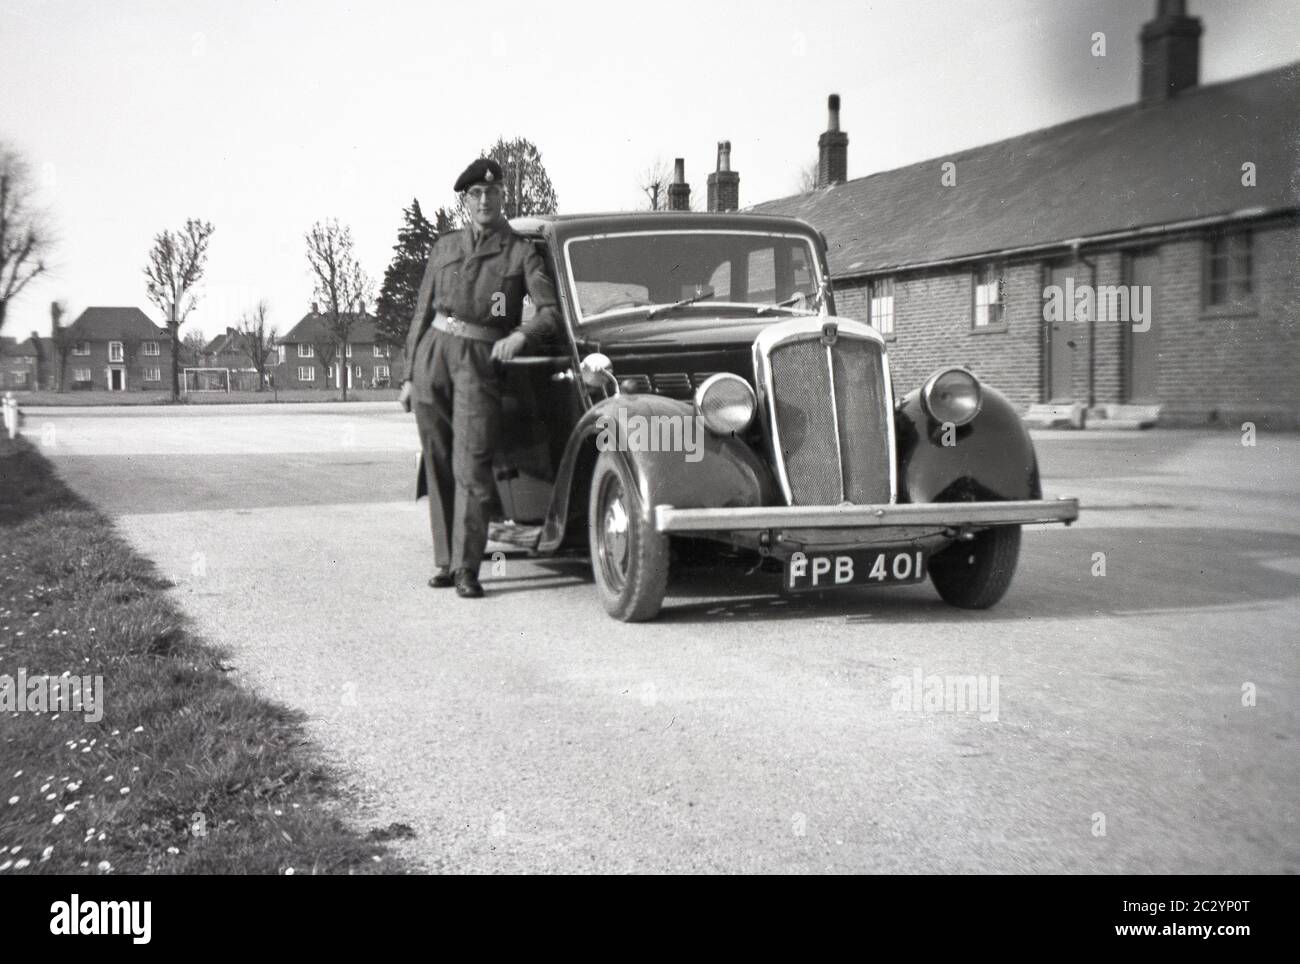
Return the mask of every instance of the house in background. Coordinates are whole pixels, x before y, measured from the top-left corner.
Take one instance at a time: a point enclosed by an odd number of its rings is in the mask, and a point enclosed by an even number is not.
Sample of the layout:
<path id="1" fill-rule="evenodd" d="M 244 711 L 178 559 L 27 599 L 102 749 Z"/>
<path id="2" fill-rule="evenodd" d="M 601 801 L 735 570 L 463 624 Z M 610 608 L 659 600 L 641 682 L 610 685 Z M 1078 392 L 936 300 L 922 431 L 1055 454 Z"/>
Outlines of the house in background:
<path id="1" fill-rule="evenodd" d="M 346 377 L 349 388 L 389 387 L 393 383 L 394 371 L 401 373 L 402 351 L 385 344 L 378 338 L 375 318 L 367 313 L 355 320 L 342 359 L 332 357 L 326 365 L 319 349 L 333 342 L 317 304 L 313 304 L 310 311 L 284 335 L 279 338 L 276 383 L 280 388 L 341 388 Z"/>
<path id="2" fill-rule="evenodd" d="M 21 340 L 9 337 L 0 336 L 0 390 L 33 390 L 52 387 L 47 341 L 34 332 L 29 338 Z"/>
<path id="3" fill-rule="evenodd" d="M 942 364 L 963 363 L 1025 410 L 1036 403 L 1102 420 L 1183 423 L 1300 425 L 1300 129 L 1300 63 L 1212 85 L 1199 85 L 1201 23 L 1180 0 L 1162 0 L 1141 34 L 1139 100 L 1129 105 L 908 166 L 847 180 L 848 135 L 839 126 L 839 97 L 831 96 L 828 130 L 820 136 L 817 184 L 811 192 L 755 205 L 750 211 L 803 218 L 826 236 L 838 309 L 842 315 L 869 320 L 890 342 L 891 364 L 899 390 L 912 389 Z M 1130 318 L 1115 318 L 1123 290 Z M 1139 307 L 1130 300 L 1136 291 L 1148 299 Z"/>
<path id="4" fill-rule="evenodd" d="M 258 374 L 245 335 L 238 329 L 227 327 L 223 333 L 217 335 L 207 343 L 199 354 L 197 365 L 203 367 L 227 369 L 231 375 L 231 388 L 237 390 L 256 390 L 258 386 Z M 267 352 L 266 362 L 268 374 L 273 372 L 278 361 L 278 353 L 274 347 Z"/>
<path id="5" fill-rule="evenodd" d="M 67 359 L 66 386 L 71 389 L 120 391 L 137 390 L 164 390 L 170 386 L 171 358 L 170 341 L 166 331 L 153 323 L 140 309 L 133 307 L 97 307 L 88 307 L 69 327 L 68 333 L 73 345 Z"/>

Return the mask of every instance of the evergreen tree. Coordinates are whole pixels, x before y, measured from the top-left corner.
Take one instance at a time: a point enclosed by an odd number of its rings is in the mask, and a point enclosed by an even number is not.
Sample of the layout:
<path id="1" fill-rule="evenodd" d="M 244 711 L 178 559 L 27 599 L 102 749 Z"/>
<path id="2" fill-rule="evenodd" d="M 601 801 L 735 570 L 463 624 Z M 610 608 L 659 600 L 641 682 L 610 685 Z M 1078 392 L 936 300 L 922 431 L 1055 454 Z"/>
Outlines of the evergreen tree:
<path id="1" fill-rule="evenodd" d="M 404 223 L 399 230 L 393 258 L 385 273 L 376 305 L 377 328 L 381 339 L 396 350 L 404 345 L 429 252 L 439 233 L 451 226 L 447 213 L 441 207 L 437 213 L 437 225 L 429 222 L 422 213 L 418 200 L 413 199 L 411 206 L 403 210 Z"/>

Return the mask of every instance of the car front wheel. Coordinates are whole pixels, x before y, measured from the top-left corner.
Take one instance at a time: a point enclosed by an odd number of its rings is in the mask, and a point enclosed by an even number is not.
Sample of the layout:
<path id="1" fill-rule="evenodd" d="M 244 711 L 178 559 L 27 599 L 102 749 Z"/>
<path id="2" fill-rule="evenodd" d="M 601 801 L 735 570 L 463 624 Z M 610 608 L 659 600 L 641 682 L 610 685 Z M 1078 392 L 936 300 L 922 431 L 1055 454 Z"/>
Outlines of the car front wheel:
<path id="1" fill-rule="evenodd" d="M 624 461 L 613 453 L 603 452 L 598 458 L 592 479 L 589 507 L 589 530 L 592 565 L 597 589 L 607 613 L 626 622 L 650 620 L 658 614 L 665 596 L 669 569 L 668 537 L 645 522 L 637 504 L 636 485 Z"/>
<path id="2" fill-rule="evenodd" d="M 1001 599 L 1009 587 L 1017 564 L 1021 538 L 1020 526 L 1006 526 L 989 529 L 977 534 L 973 540 L 956 542 L 931 558 L 929 566 L 931 580 L 943 601 L 960 608 L 982 609 L 991 607 Z"/>

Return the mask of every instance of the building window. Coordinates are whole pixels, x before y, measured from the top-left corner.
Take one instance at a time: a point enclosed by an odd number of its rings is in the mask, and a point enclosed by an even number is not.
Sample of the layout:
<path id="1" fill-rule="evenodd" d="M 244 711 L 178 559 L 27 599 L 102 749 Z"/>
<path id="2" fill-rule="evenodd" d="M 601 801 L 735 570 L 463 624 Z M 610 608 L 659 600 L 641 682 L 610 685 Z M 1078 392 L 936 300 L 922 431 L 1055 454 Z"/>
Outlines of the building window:
<path id="1" fill-rule="evenodd" d="M 297 370 L 299 381 L 315 381 L 315 371 L 314 367 L 306 366 L 300 366 Z"/>
<path id="2" fill-rule="evenodd" d="M 1204 306 L 1209 307 L 1220 307 L 1249 305 L 1253 300 L 1254 282 L 1253 234 L 1247 231 L 1230 234 L 1219 234 L 1207 238 L 1205 243 L 1204 288 Z"/>
<path id="3" fill-rule="evenodd" d="M 888 337 L 894 335 L 894 282 L 892 278 L 873 280 L 869 290 L 869 323 L 881 334 Z"/>
<path id="4" fill-rule="evenodd" d="M 157 367 L 153 367 L 151 368 L 146 368 L 144 374 L 144 380 L 147 382 L 161 382 L 161 369 Z"/>
<path id="5" fill-rule="evenodd" d="M 389 358 L 389 349 L 387 345 L 375 343 L 373 347 L 373 356 L 379 358 Z"/>
<path id="6" fill-rule="evenodd" d="M 352 343 L 346 343 L 345 348 L 345 358 L 352 358 Z"/>
<path id="7" fill-rule="evenodd" d="M 363 378 L 363 369 L 361 365 L 355 365 L 354 368 L 354 378 L 360 379 Z"/>
<path id="8" fill-rule="evenodd" d="M 979 266 L 973 276 L 973 327 L 977 329 L 997 329 L 1005 327 L 1005 281 L 1003 276 L 1004 266 L 993 264 Z"/>
<path id="9" fill-rule="evenodd" d="M 113 341 L 109 343 L 109 362 L 123 362 L 124 348 L 123 343 L 119 341 Z"/>
<path id="10" fill-rule="evenodd" d="M 286 360 L 285 345 L 276 345 L 277 360 L 277 364 L 284 364 Z"/>
<path id="11" fill-rule="evenodd" d="M 159 356 L 160 352 L 159 343 L 156 341 L 145 341 L 143 344 L 143 355 L 148 356 Z"/>
<path id="12" fill-rule="evenodd" d="M 72 380 L 75 382 L 91 382 L 91 370 L 87 368 L 74 368 L 72 375 Z"/>
<path id="13" fill-rule="evenodd" d="M 90 347 L 88 342 L 84 341 L 77 341 L 73 348 L 72 354 L 76 356 L 88 356 L 90 353 Z"/>
<path id="14" fill-rule="evenodd" d="M 386 365 L 376 365 L 374 369 L 374 376 L 377 380 L 390 378 L 390 368 Z"/>
<path id="15" fill-rule="evenodd" d="M 298 357 L 303 358 L 310 358 L 314 357 L 314 346 L 306 343 L 299 343 L 298 348 Z"/>

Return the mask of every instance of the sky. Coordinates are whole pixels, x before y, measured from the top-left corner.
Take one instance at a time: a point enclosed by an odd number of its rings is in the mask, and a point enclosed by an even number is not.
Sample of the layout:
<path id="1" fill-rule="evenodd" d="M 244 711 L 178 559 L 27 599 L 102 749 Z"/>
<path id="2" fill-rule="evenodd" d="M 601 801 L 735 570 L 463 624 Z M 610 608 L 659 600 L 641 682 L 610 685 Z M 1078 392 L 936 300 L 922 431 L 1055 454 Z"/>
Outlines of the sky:
<path id="1" fill-rule="evenodd" d="M 48 334 L 50 300 L 60 299 L 74 317 L 89 305 L 135 305 L 160 322 L 145 293 L 143 269 L 154 234 L 197 216 L 216 225 L 199 305 L 182 330 L 218 334 L 264 297 L 281 333 L 298 321 L 313 301 L 303 237 L 315 221 L 334 217 L 351 227 L 363 266 L 380 283 L 406 206 L 417 197 L 427 214 L 453 200 L 452 184 L 462 169 L 497 137 L 527 137 L 538 145 L 564 213 L 646 207 L 637 183 L 648 167 L 683 156 L 693 196 L 702 208 L 718 140 L 730 139 L 742 206 L 796 193 L 801 169 L 815 160 L 829 92 L 840 93 L 852 179 L 1133 102 L 1138 91 L 1137 36 L 1156 0 L 781 0 L 658 2 L 648 6 L 503 0 L 484 6 L 430 0 L 184 0 L 0 0 L 0 138 L 26 155 L 57 242 L 50 270 L 11 304 L 4 335 Z M 1202 18 L 1201 81 L 1210 84 L 1300 60 L 1300 22 L 1294 0 L 1188 0 L 1189 12 Z M 1097 32 L 1105 34 L 1105 56 L 1093 56 Z"/>

